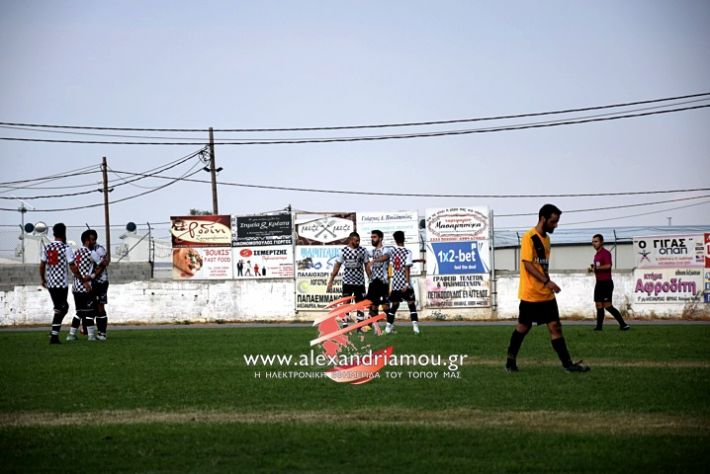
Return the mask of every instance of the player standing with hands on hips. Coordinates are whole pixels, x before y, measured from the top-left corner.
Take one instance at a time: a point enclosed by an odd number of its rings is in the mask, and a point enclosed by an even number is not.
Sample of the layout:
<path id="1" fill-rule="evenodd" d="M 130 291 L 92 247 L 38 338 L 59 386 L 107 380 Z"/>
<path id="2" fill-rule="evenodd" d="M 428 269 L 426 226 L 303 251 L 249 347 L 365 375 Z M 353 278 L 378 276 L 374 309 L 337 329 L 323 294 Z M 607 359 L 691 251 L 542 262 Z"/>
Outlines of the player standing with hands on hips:
<path id="1" fill-rule="evenodd" d="M 561 291 L 560 287 L 549 278 L 550 235 L 558 225 L 562 210 L 551 204 L 545 204 L 539 211 L 539 217 L 537 225 L 529 230 L 522 238 L 519 292 L 520 305 L 518 323 L 511 336 L 507 354 L 506 371 L 510 373 L 518 371 L 516 360 L 522 342 L 534 323 L 547 325 L 550 335 L 552 345 L 566 371 L 571 372 L 586 372 L 590 369 L 579 362 L 573 363 L 564 340 L 555 294 Z"/>
<path id="2" fill-rule="evenodd" d="M 594 273 L 596 281 L 594 292 L 594 300 L 596 308 L 596 324 L 595 331 L 601 331 L 603 327 L 604 316 L 604 310 L 608 311 L 615 319 L 618 323 L 622 332 L 631 328 L 624 320 L 620 313 L 612 304 L 612 298 L 614 287 L 612 276 L 612 257 L 610 252 L 604 248 L 604 237 L 600 234 L 594 234 L 592 241 L 592 245 L 597 252 L 594 257 L 593 264 L 589 267 L 589 271 Z"/>

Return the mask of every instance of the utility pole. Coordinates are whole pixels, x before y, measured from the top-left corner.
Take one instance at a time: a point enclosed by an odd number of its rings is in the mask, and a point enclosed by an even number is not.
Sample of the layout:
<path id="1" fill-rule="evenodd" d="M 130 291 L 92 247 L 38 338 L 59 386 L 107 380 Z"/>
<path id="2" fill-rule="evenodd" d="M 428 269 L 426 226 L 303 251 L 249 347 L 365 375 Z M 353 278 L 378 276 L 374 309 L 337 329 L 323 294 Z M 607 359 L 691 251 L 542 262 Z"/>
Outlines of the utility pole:
<path id="1" fill-rule="evenodd" d="M 216 215 L 218 214 L 218 200 L 217 193 L 216 172 L 215 155 L 214 146 L 213 129 L 211 126 L 209 129 L 209 142 L 210 164 L 211 182 L 212 188 L 212 192 L 213 214 Z"/>
<path id="2" fill-rule="evenodd" d="M 101 165 L 103 180 L 104 210 L 105 220 L 105 237 L 107 256 L 107 260 L 111 261 L 110 260 L 111 251 L 110 234 L 109 206 L 108 197 L 109 190 L 108 189 L 107 164 L 107 160 L 105 155 L 102 160 L 102 167 Z"/>

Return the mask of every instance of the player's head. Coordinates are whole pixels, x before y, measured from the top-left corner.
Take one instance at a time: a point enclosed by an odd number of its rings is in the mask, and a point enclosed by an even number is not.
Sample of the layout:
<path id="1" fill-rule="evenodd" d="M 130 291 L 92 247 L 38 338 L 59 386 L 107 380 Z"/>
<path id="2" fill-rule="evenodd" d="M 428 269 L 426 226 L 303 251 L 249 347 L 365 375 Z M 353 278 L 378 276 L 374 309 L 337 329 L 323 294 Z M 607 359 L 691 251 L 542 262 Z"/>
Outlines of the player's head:
<path id="1" fill-rule="evenodd" d="M 65 224 L 61 223 L 56 223 L 53 227 L 53 234 L 56 240 L 66 241 L 66 228 Z"/>
<path id="2" fill-rule="evenodd" d="M 349 234 L 348 241 L 348 245 L 353 248 L 355 248 L 359 247 L 360 243 L 360 235 L 356 232 L 352 232 Z"/>
<path id="3" fill-rule="evenodd" d="M 82 244 L 86 247 L 91 247 L 92 236 L 90 230 L 86 230 L 81 234 L 81 238 Z"/>
<path id="4" fill-rule="evenodd" d="M 604 239 L 602 235 L 600 234 L 595 234 L 592 240 L 592 244 L 595 250 L 597 250 L 602 247 L 604 243 Z"/>
<path id="5" fill-rule="evenodd" d="M 379 230 L 372 230 L 371 233 L 371 241 L 373 246 L 378 247 L 381 242 L 383 238 L 383 232 Z"/>
<path id="6" fill-rule="evenodd" d="M 545 204 L 540 208 L 539 213 L 539 219 L 538 224 L 542 224 L 542 228 L 543 232 L 548 233 L 553 233 L 555 228 L 558 226 L 559 220 L 562 212 L 559 208 L 552 204 Z"/>
<path id="7" fill-rule="evenodd" d="M 86 230 L 89 234 L 90 240 L 90 248 L 94 248 L 96 244 L 98 237 L 98 236 L 97 232 L 93 229 Z"/>
<path id="8" fill-rule="evenodd" d="M 399 245 L 405 244 L 404 243 L 405 239 L 405 235 L 403 231 L 395 231 L 393 234 L 394 241 Z"/>

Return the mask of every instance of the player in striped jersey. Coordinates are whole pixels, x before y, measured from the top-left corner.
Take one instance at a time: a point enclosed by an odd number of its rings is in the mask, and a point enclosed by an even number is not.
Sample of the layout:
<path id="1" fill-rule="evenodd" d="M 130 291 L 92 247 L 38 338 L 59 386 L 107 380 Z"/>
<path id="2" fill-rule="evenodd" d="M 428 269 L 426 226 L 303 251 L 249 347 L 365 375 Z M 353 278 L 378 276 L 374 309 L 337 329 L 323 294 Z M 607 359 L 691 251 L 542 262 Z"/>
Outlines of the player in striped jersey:
<path id="1" fill-rule="evenodd" d="M 82 233 L 81 238 L 83 246 L 76 252 L 75 261 L 79 274 L 79 278 L 74 278 L 73 289 L 73 293 L 76 310 L 76 315 L 73 319 L 67 341 L 75 341 L 77 338 L 76 334 L 82 322 L 86 324 L 89 341 L 96 341 L 95 312 L 95 299 L 90 282 L 96 278 L 95 269 L 97 263 L 94 259 L 95 255 L 92 255 L 90 229 Z"/>
<path id="2" fill-rule="evenodd" d="M 69 307 L 67 300 L 68 292 L 68 268 L 78 278 L 82 278 L 75 263 L 75 256 L 71 248 L 66 242 L 66 226 L 62 223 L 58 223 L 53 226 L 53 234 L 55 240 L 43 247 L 41 253 L 39 270 L 42 287 L 47 288 L 53 303 L 54 311 L 50 335 L 50 344 L 60 344 L 59 335 L 63 318 L 68 313 Z"/>
<path id="3" fill-rule="evenodd" d="M 109 285 L 108 273 L 107 268 L 110 258 L 104 246 L 97 243 L 98 234 L 95 230 L 89 229 L 90 243 L 90 247 L 92 250 L 92 256 L 97 265 L 94 272 L 96 276 L 92 283 L 92 289 L 94 294 L 96 307 L 96 314 L 97 340 L 106 341 L 107 323 L 107 315 L 105 309 L 105 304 L 107 304 L 107 292 Z"/>
<path id="4" fill-rule="evenodd" d="M 384 333 L 389 334 L 394 330 L 395 316 L 401 302 L 406 301 L 409 309 L 414 333 L 420 335 L 414 290 L 411 281 L 411 268 L 413 264 L 412 252 L 404 246 L 405 236 L 403 231 L 396 231 L 393 235 L 396 245 L 393 249 L 390 259 L 392 266 L 392 282 L 390 298 L 391 305 L 390 309 L 387 313 L 387 324 Z"/>

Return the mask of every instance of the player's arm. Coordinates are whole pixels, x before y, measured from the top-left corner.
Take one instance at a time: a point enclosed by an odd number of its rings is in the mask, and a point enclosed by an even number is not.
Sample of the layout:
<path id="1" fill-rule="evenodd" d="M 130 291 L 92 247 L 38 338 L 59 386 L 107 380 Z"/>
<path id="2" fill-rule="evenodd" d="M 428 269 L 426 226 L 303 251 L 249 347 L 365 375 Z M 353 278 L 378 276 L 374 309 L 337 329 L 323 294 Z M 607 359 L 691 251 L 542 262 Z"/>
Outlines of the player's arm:
<path id="1" fill-rule="evenodd" d="M 534 265 L 532 261 L 524 260 L 523 259 L 523 263 L 528 273 L 532 275 L 535 278 L 542 282 L 545 287 L 557 292 L 561 291 L 560 287 L 554 282 L 550 279 L 548 275 L 541 271 Z"/>
<path id="2" fill-rule="evenodd" d="M 335 263 L 327 284 L 327 290 L 326 288 L 327 293 L 332 291 L 333 282 L 335 277 L 338 273 L 341 266 L 341 262 L 336 261 L 336 263 Z"/>

